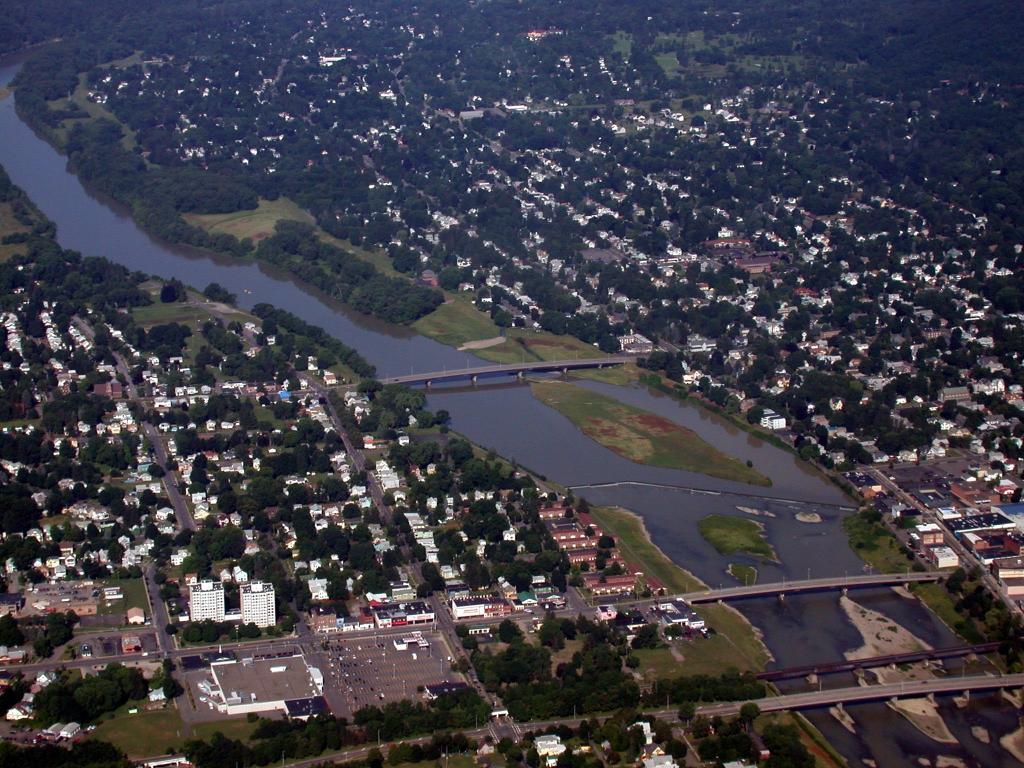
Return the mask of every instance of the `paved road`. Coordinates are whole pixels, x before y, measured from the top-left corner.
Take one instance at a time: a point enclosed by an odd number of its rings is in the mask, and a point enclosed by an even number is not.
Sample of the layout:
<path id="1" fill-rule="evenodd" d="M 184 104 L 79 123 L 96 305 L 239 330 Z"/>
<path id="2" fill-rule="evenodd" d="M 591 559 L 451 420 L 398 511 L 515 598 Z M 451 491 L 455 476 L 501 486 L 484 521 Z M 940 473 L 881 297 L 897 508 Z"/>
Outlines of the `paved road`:
<path id="1" fill-rule="evenodd" d="M 168 471 L 161 481 L 178 520 L 179 528 L 195 530 L 195 522 L 188 509 L 187 504 L 179 491 L 180 478 L 176 472 Z M 155 426 L 143 421 L 141 425 L 144 434 L 152 445 L 158 463 L 166 469 L 169 458 L 164 444 Z M 126 388 L 129 399 L 137 402 L 142 399 L 132 379 L 130 368 L 121 354 L 114 352 L 117 371 L 127 382 Z M 87 322 L 76 316 L 72 320 L 91 341 L 95 338 L 95 332 Z"/>
<path id="2" fill-rule="evenodd" d="M 160 594 L 160 588 L 156 581 L 156 570 L 154 562 L 148 562 L 144 570 L 144 583 L 149 604 L 153 628 L 156 632 L 158 646 L 161 653 L 166 652 L 171 644 L 167 630 L 170 621 L 165 604 Z"/>

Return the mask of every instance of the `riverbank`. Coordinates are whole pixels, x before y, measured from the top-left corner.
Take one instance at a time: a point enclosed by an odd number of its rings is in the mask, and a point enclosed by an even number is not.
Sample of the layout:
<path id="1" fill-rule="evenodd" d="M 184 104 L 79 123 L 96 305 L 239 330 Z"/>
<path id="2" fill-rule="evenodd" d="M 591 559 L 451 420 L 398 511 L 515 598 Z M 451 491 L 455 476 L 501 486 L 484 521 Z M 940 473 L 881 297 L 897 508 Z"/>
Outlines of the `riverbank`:
<path id="1" fill-rule="evenodd" d="M 761 671 L 773 659 L 761 636 L 760 631 L 735 609 L 724 605 L 702 605 L 696 608 L 715 633 L 705 639 L 699 638 L 680 647 L 684 658 L 686 674 L 720 674 L 730 669 L 742 671 Z M 708 585 L 667 557 L 653 542 L 642 519 L 631 511 L 620 508 L 592 507 L 590 511 L 591 516 L 605 532 L 614 538 L 624 559 L 634 567 L 663 584 L 668 593 L 682 593 L 707 589 Z"/>
<path id="2" fill-rule="evenodd" d="M 854 660 L 930 649 L 929 645 L 909 631 L 885 615 L 867 608 L 854 601 L 844 594 L 840 599 L 840 605 L 849 620 L 861 635 L 864 642 L 859 648 L 849 650 L 844 654 L 847 659 Z"/>
<path id="3" fill-rule="evenodd" d="M 770 480 L 752 468 L 714 448 L 693 431 L 664 417 L 653 414 L 577 385 L 555 381 L 533 381 L 530 386 L 534 397 L 566 417 L 587 436 L 606 448 L 635 463 L 695 472 L 722 479 L 769 487 Z"/>
<path id="4" fill-rule="evenodd" d="M 849 659 L 860 659 L 930 649 L 929 645 L 892 619 L 857 603 L 844 595 L 840 600 L 841 607 L 862 637 L 863 645 L 844 654 Z M 904 717 L 919 731 L 934 741 L 943 744 L 956 744 L 957 740 L 946 724 L 934 701 L 926 697 L 901 699 L 887 703 L 890 708 Z M 870 673 L 876 678 L 879 684 L 888 684 L 933 679 L 935 674 L 926 666 L 916 664 L 902 667 L 883 667 L 872 669 Z"/>
<path id="5" fill-rule="evenodd" d="M 697 525 L 702 536 L 722 555 L 745 554 L 775 562 L 779 562 L 777 554 L 772 546 L 768 542 L 765 535 L 765 525 L 759 521 L 723 515 L 711 515 L 702 519 Z"/>
<path id="6" fill-rule="evenodd" d="M 1018 728 L 1014 731 L 1005 735 L 999 739 L 999 744 L 1018 761 L 1024 765 L 1024 719 L 1022 719 Z"/>

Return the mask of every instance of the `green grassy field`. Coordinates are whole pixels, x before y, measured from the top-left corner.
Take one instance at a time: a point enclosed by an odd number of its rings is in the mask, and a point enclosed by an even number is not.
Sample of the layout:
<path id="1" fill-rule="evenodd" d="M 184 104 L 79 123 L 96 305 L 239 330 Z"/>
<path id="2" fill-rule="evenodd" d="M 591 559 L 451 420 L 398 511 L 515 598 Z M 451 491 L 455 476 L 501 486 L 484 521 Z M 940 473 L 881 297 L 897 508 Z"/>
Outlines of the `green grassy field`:
<path id="1" fill-rule="evenodd" d="M 665 418 L 621 403 L 613 399 L 576 385 L 555 381 L 536 381 L 531 386 L 534 396 L 567 417 L 589 437 L 615 453 L 637 463 L 698 472 L 706 475 L 758 485 L 770 485 L 768 478 L 734 458 L 717 450 L 692 431 Z"/>
<path id="2" fill-rule="evenodd" d="M 501 330 L 488 315 L 476 308 L 467 296 L 455 294 L 447 294 L 448 300 L 434 311 L 413 323 L 412 328 L 421 334 L 447 345 L 458 347 L 468 342 L 494 338 L 500 336 Z"/>
<path id="3" fill-rule="evenodd" d="M 543 331 L 518 328 L 509 328 L 506 333 L 506 341 L 502 344 L 476 351 L 475 355 L 492 362 L 508 364 L 535 361 L 564 360 L 599 357 L 605 355 L 594 346 L 568 335 L 560 336 Z"/>
<path id="4" fill-rule="evenodd" d="M 685 663 L 674 674 L 718 674 L 731 669 L 760 671 L 767 663 L 769 656 L 756 631 L 742 615 L 725 605 L 701 605 L 698 610 L 715 633 L 709 637 L 680 645 Z M 660 582 L 669 593 L 682 593 L 706 589 L 707 585 L 669 559 L 650 539 L 640 518 L 624 509 L 593 507 L 590 514 L 605 532 L 613 536 L 623 557 L 650 577 Z M 662 655 L 650 661 L 663 669 L 673 666 Z"/>
<path id="5" fill-rule="evenodd" d="M 698 526 L 701 534 L 720 554 L 727 555 L 737 553 L 748 554 L 777 562 L 777 555 L 765 538 L 763 525 L 753 520 L 725 515 L 709 515 L 701 520 Z"/>
<path id="6" fill-rule="evenodd" d="M 172 707 L 153 711 L 142 711 L 133 715 L 126 713 L 130 706 L 125 706 L 116 712 L 112 718 L 102 721 L 92 734 L 92 738 L 110 742 L 121 749 L 131 758 L 146 758 L 180 751 L 188 739 L 208 740 L 216 732 L 222 732 L 227 738 L 248 741 L 257 725 L 243 718 L 223 720 L 201 723 L 192 727 L 188 736 L 178 710 Z M 140 702 L 133 702 L 131 706 L 141 706 Z"/>
<path id="7" fill-rule="evenodd" d="M 178 302 L 162 303 L 157 299 L 156 303 L 146 306 L 133 308 L 132 313 L 137 324 L 145 328 L 160 324 L 175 323 L 189 324 L 195 331 L 195 326 L 212 318 L 210 314 L 201 308 L 185 302 Z"/>
<path id="8" fill-rule="evenodd" d="M 682 672 L 682 665 L 673 655 L 668 647 L 662 648 L 649 648 L 632 650 L 631 654 L 637 657 L 640 663 L 638 670 L 647 682 L 651 682 L 680 676 Z"/>
<path id="9" fill-rule="evenodd" d="M 185 221 L 213 234 L 229 234 L 241 240 L 247 238 L 255 242 L 272 235 L 278 221 L 285 220 L 313 223 L 313 217 L 288 198 L 282 197 L 272 201 L 260 199 L 257 208 L 222 214 L 184 214 Z"/>
<path id="10" fill-rule="evenodd" d="M 181 749 L 185 741 L 183 723 L 177 710 L 173 708 L 146 712 L 141 711 L 133 715 L 127 714 L 127 709 L 120 711 L 112 718 L 101 722 L 90 737 L 109 742 L 121 749 L 131 758 L 146 758 L 175 752 Z"/>

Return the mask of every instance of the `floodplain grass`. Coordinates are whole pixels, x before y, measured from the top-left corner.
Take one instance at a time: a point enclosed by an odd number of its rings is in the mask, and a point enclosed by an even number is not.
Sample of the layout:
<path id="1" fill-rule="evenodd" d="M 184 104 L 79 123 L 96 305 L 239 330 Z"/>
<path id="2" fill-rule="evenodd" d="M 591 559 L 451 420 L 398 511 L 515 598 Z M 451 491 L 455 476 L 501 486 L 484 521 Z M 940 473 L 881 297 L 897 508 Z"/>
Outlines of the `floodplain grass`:
<path id="1" fill-rule="evenodd" d="M 517 328 L 508 328 L 506 332 L 506 340 L 502 344 L 474 351 L 475 355 L 483 359 L 500 364 L 593 358 L 605 356 L 598 348 L 569 335 L 557 335 L 541 330 Z"/>
<path id="2" fill-rule="evenodd" d="M 711 446 L 695 432 L 668 419 L 619 402 L 614 399 L 579 386 L 557 381 L 534 381 L 531 385 L 534 396 L 568 418 L 590 438 L 621 456 L 637 463 L 696 472 L 723 479 L 764 486 L 770 485 L 769 479 L 751 467 Z"/>
<path id="3" fill-rule="evenodd" d="M 446 302 L 429 314 L 422 317 L 412 324 L 412 328 L 418 333 L 446 345 L 458 347 L 469 342 L 494 338 L 500 336 L 502 331 L 487 314 L 476 308 L 468 297 L 458 294 L 446 293 Z M 475 350 L 482 353 L 487 350 Z"/>
<path id="4" fill-rule="evenodd" d="M 843 519 L 843 528 L 847 535 L 850 545 L 858 556 L 877 571 L 885 573 L 893 573 L 905 571 L 912 563 L 901 549 L 897 540 L 882 523 L 873 519 L 867 514 L 863 512 L 851 515 Z"/>
<path id="5" fill-rule="evenodd" d="M 640 370 L 634 362 L 598 369 L 583 369 L 570 372 L 570 378 L 586 379 L 619 386 L 629 386 L 639 380 Z"/>
<path id="6" fill-rule="evenodd" d="M 726 555 L 737 554 L 747 554 L 778 562 L 776 553 L 765 537 L 765 527 L 760 522 L 734 516 L 713 514 L 702 519 L 697 525 L 701 534 L 720 554 Z"/>
<path id="7" fill-rule="evenodd" d="M 734 669 L 741 671 L 760 671 L 766 666 L 770 656 L 757 631 L 740 613 L 725 605 L 701 605 L 695 607 L 714 632 L 708 637 L 680 643 L 677 647 L 684 657 L 684 662 L 675 675 L 704 673 L 715 675 Z M 648 578 L 657 580 L 670 595 L 706 590 L 707 585 L 690 573 L 673 562 L 652 541 L 640 517 L 625 509 L 608 507 L 591 507 L 590 514 L 603 531 L 613 537 L 620 552 L 625 560 L 643 572 Z"/>
<path id="8" fill-rule="evenodd" d="M 757 569 L 753 566 L 739 563 L 730 563 L 728 567 L 728 572 L 742 584 L 745 586 L 752 586 L 757 583 L 758 573 Z"/>
<path id="9" fill-rule="evenodd" d="M 229 234 L 240 240 L 249 239 L 255 243 L 273 235 L 278 222 L 285 220 L 314 224 L 314 218 L 288 197 L 281 197 L 272 201 L 261 197 L 256 208 L 220 214 L 199 214 L 187 213 L 182 216 L 187 222 L 211 234 Z"/>

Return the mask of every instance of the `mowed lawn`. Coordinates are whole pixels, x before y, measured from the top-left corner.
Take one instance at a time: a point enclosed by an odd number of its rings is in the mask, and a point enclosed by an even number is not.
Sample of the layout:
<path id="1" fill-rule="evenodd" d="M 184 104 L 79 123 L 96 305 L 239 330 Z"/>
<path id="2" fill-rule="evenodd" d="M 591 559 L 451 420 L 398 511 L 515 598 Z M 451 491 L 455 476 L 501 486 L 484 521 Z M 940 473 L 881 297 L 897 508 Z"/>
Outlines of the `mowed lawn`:
<path id="1" fill-rule="evenodd" d="M 751 555 L 769 560 L 777 561 L 777 555 L 765 536 L 763 524 L 748 519 L 725 515 L 709 515 L 701 520 L 698 526 L 701 534 L 720 554 L 727 555 L 738 553 Z"/>
<path id="2" fill-rule="evenodd" d="M 201 723 L 192 727 L 190 734 L 186 735 L 186 729 L 178 711 L 173 707 L 152 711 L 141 711 L 136 714 L 127 714 L 128 706 L 118 711 L 116 716 L 99 724 L 90 737 L 112 743 L 134 759 L 152 757 L 180 751 L 189 739 L 209 740 L 215 732 L 221 732 L 228 738 L 248 741 L 258 724 L 249 722 L 243 718 L 221 720 Z M 142 702 L 133 702 L 133 706 L 141 706 Z"/>
<path id="3" fill-rule="evenodd" d="M 145 712 L 141 711 L 134 715 L 123 712 L 114 717 L 99 724 L 90 737 L 100 740 L 110 742 L 125 752 L 129 758 L 144 758 L 162 755 L 179 751 L 183 747 L 185 740 L 183 723 L 177 710 L 170 706 L 166 709 Z M 139 701 L 135 706 L 142 706 Z"/>
<path id="4" fill-rule="evenodd" d="M 710 476 L 752 484 L 767 486 L 771 483 L 765 476 L 736 459 L 718 450 L 706 442 L 695 432 L 668 419 L 619 402 L 580 386 L 556 381 L 542 381 L 531 384 L 535 397 L 566 416 L 589 437 L 615 453 L 637 463 L 696 472 Z"/>
<path id="5" fill-rule="evenodd" d="M 185 214 L 184 219 L 212 234 L 229 234 L 241 240 L 247 238 L 255 242 L 272 235 L 278 221 L 285 220 L 314 223 L 313 217 L 288 198 L 282 197 L 272 201 L 260 199 L 257 208 L 222 214 Z"/>

